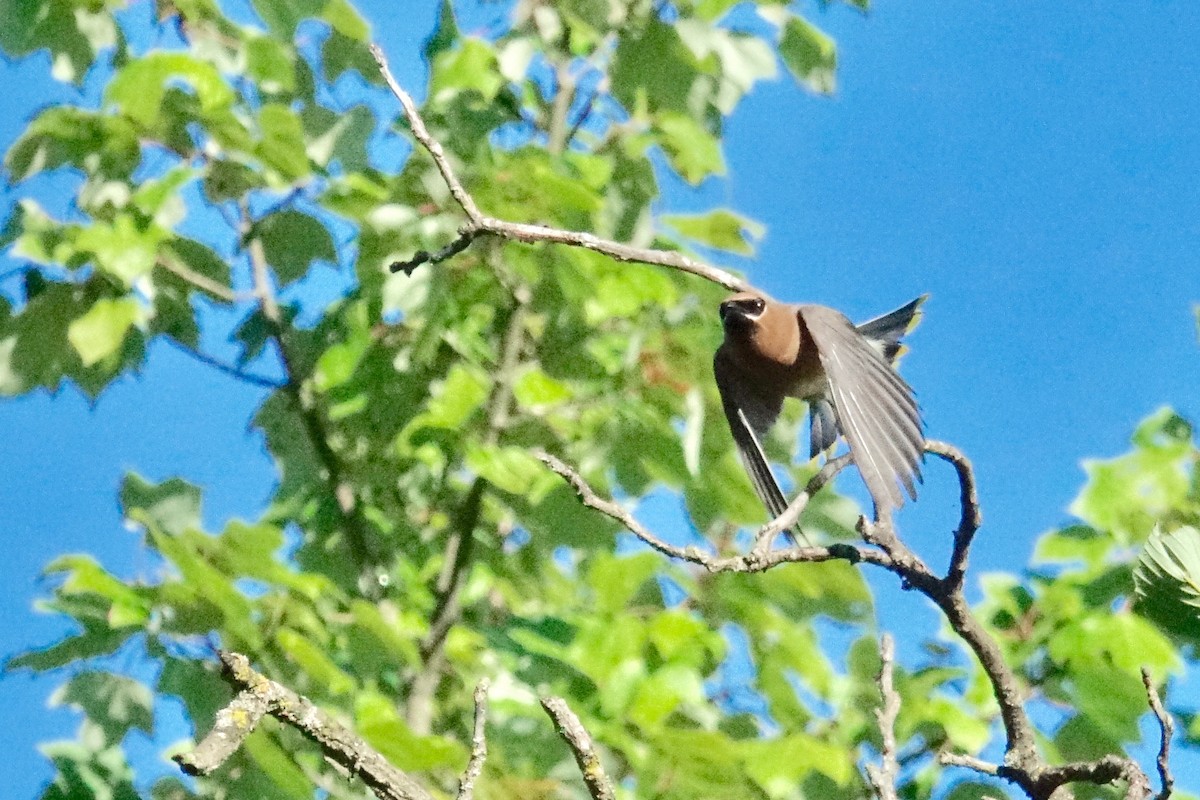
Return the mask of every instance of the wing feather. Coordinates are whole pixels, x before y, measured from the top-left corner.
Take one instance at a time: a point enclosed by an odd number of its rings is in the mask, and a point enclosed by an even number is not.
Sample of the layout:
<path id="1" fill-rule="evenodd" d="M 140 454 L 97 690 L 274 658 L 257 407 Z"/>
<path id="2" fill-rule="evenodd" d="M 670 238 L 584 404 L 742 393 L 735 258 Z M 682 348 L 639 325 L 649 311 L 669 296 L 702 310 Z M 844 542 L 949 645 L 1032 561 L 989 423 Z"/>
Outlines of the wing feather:
<path id="1" fill-rule="evenodd" d="M 843 314 L 822 306 L 799 306 L 798 319 L 816 348 L 829 383 L 829 392 L 840 427 L 848 442 L 852 456 L 880 513 L 903 504 L 899 483 L 915 498 L 915 481 L 919 481 L 924 445 L 919 409 L 910 388 Z"/>

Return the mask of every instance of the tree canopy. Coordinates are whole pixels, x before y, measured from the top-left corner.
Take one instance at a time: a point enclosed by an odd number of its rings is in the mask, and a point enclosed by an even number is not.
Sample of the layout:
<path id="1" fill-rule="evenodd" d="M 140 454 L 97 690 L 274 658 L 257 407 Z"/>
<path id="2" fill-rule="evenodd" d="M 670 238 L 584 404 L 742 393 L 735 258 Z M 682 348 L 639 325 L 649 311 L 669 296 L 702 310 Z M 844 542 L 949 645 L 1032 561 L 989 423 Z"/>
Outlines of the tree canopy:
<path id="1" fill-rule="evenodd" d="M 371 51 L 371 26 L 347 0 L 252 1 L 253 23 L 213 0 L 5 2 L 0 45 L 12 57 L 49 49 L 56 80 L 102 82 L 100 101 L 43 109 L 4 156 L 5 180 L 14 188 L 47 171 L 71 176 L 75 193 L 70 214 L 21 199 L 0 234 L 0 245 L 23 264 L 20 290 L 0 299 L 0 391 L 11 397 L 70 385 L 102 402 L 106 385 L 143 364 L 148 342 L 161 338 L 265 392 L 254 420 L 279 471 L 271 501 L 258 517 L 205 531 L 200 512 L 204 491 L 184 475 L 156 484 L 131 472 L 118 490 L 124 515 L 142 531 L 157 568 L 137 581 L 121 580 L 87 554 L 66 554 L 46 567 L 55 580 L 43 606 L 77 625 L 75 635 L 10 659 L 7 668 L 62 672 L 60 700 L 85 716 L 77 740 L 46 745 L 58 772 L 43 797 L 364 797 L 364 785 L 343 779 L 293 728 L 262 725 L 216 774 L 142 780 L 125 744 L 130 731 L 150 729 L 159 703 L 181 701 L 200 740 L 231 695 L 211 648 L 244 653 L 260 673 L 315 702 L 436 796 L 451 794 L 471 754 L 476 682 L 489 678 L 488 757 L 475 792 L 482 798 L 554 797 L 583 791 L 580 774 L 538 700 L 561 696 L 593 738 L 620 797 L 861 798 L 872 790 L 865 768 L 889 750 L 878 720 L 880 658 L 872 595 L 855 560 L 863 534 L 853 503 L 827 489 L 812 494 L 802 520 L 831 555 L 749 572 L 703 569 L 705 559 L 750 553 L 763 513 L 732 449 L 711 373 L 717 303 L 740 279 L 699 260 L 752 254 L 762 226 L 726 207 L 687 215 L 662 208 L 664 174 L 695 184 L 724 172 L 722 126 L 755 84 L 787 74 L 804 92 L 832 91 L 837 53 L 829 36 L 786 4 L 726 0 L 518 2 L 480 32 L 465 32 L 449 0 L 424 51 L 430 74 L 417 119 L 404 112 Z M 980 641 L 992 642 L 1040 728 L 1035 747 L 1049 765 L 1102 761 L 1144 742 L 1149 693 L 1191 663 L 1200 629 L 1200 454 L 1189 422 L 1166 408 L 1136 429 L 1128 455 L 1090 465 L 1070 526 L 1044 534 L 1026 574 L 987 577 L 973 612 Z M 1004 797 L 1037 790 L 944 762 L 945 753 L 1002 763 L 1012 734 L 990 670 L 931 630 L 922 662 L 895 665 L 897 789 L 902 797 Z M 681 498 L 687 523 L 655 533 L 683 558 L 657 553 L 618 519 L 581 503 L 579 483 L 620 510 L 657 491 Z M 790 406 L 766 447 L 798 489 L 817 473 L 798 448 L 803 408 Z M 204 344 L 228 317 L 239 356 L 228 363 Z M 1167 702 L 1188 744 L 1200 737 L 1192 707 Z M 1077 797 L 1126 796 L 1129 774 L 1123 784 L 1078 783 Z M 154 666 L 152 679 L 113 668 L 114 652 Z M 329 303 L 312 299 L 334 271 L 350 286 Z M 595 240 L 663 254 L 644 264 Z M 410 138 L 421 119 L 441 152 Z M 541 453 L 561 460 L 573 485 Z"/>

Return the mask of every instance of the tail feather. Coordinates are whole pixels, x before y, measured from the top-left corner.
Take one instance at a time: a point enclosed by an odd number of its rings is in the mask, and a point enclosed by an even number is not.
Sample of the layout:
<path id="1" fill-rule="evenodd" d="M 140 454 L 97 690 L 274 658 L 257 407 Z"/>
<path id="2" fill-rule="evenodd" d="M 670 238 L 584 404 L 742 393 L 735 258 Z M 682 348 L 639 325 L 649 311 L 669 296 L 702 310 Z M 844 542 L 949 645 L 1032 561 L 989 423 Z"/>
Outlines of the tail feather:
<path id="1" fill-rule="evenodd" d="M 899 308 L 856 326 L 859 333 L 882 347 L 882 352 L 889 363 L 893 363 L 904 350 L 899 340 L 914 328 L 919 321 L 922 313 L 921 306 L 928 298 L 927 293 Z"/>
<path id="2" fill-rule="evenodd" d="M 810 424 L 810 458 L 814 458 L 820 453 L 833 446 L 839 434 L 835 411 L 829 399 L 822 397 L 809 400 Z"/>

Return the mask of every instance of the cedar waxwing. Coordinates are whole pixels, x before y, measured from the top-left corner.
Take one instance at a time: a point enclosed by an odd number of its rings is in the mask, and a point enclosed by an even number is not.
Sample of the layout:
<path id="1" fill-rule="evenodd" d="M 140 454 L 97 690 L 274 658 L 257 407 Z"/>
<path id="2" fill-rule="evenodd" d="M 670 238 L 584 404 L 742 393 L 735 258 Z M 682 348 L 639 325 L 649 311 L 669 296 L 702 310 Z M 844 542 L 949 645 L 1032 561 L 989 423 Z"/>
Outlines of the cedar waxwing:
<path id="1" fill-rule="evenodd" d="M 904 504 L 898 481 L 914 500 L 924 450 L 922 423 L 913 391 L 891 366 L 901 350 L 900 339 L 915 323 L 925 295 L 894 311 L 857 326 L 836 310 L 818 305 L 785 304 L 755 293 L 738 293 L 723 301 L 719 310 L 726 337 L 714 356 L 714 372 L 731 432 L 755 490 L 774 519 L 789 505 L 776 481 L 760 443 L 779 414 L 785 397 L 796 397 L 808 402 L 810 414 L 810 458 L 831 447 L 841 433 L 880 515 Z"/>

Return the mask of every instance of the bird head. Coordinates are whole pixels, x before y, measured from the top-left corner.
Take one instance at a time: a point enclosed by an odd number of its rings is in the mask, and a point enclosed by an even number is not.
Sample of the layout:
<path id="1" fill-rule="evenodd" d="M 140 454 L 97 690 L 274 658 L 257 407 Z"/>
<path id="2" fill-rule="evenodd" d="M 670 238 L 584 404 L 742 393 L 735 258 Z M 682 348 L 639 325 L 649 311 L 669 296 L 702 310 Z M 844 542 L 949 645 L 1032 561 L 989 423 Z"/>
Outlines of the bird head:
<path id="1" fill-rule="evenodd" d="M 729 297 L 720 304 L 719 313 L 723 325 L 727 332 L 738 331 L 743 331 L 754 326 L 762 315 L 766 307 L 766 300 L 761 296 L 750 293 L 739 293 Z"/>

